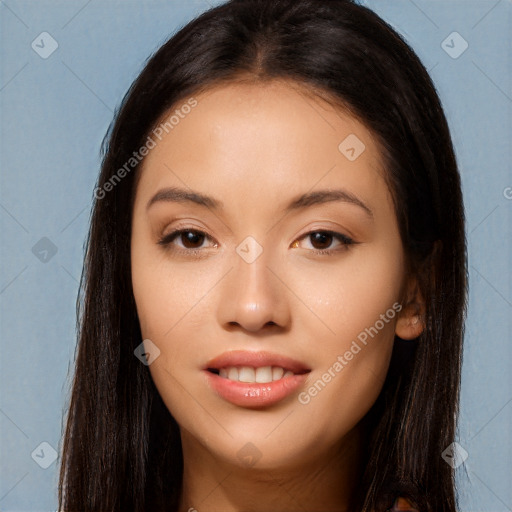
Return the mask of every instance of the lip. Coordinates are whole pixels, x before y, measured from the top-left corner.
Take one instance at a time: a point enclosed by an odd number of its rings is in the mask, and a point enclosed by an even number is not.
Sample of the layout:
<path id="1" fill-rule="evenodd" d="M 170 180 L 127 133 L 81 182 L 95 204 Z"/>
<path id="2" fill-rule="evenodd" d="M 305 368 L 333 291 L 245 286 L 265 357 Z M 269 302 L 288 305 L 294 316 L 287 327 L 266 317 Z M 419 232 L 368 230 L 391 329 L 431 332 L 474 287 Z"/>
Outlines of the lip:
<path id="1" fill-rule="evenodd" d="M 207 383 L 221 398 L 237 406 L 251 408 L 259 408 L 273 405 L 283 400 L 295 392 L 303 385 L 310 370 L 305 364 L 285 356 L 264 352 L 232 351 L 223 354 L 209 361 L 203 370 Z M 294 375 L 286 377 L 267 383 L 248 383 L 232 381 L 209 371 L 211 369 L 219 369 L 230 366 L 250 366 L 256 368 L 266 366 L 279 366 L 286 370 L 293 371 Z"/>

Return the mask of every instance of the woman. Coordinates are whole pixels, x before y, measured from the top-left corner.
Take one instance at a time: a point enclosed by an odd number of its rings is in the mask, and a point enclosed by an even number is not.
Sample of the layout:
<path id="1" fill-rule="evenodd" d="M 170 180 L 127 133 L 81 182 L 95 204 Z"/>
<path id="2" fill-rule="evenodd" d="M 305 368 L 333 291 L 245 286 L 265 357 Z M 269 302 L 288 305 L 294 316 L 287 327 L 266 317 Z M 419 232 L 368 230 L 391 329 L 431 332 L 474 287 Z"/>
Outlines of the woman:
<path id="1" fill-rule="evenodd" d="M 418 58 L 397 33 L 370 10 L 346 0 L 234 0 L 213 8 L 188 24 L 158 50 L 127 93 L 105 143 L 103 165 L 97 185 L 79 303 L 80 332 L 75 376 L 64 441 L 60 481 L 61 510 L 278 511 L 456 511 L 453 471 L 440 455 L 455 438 L 466 293 L 466 254 L 460 181 L 448 127 L 435 88 Z"/>

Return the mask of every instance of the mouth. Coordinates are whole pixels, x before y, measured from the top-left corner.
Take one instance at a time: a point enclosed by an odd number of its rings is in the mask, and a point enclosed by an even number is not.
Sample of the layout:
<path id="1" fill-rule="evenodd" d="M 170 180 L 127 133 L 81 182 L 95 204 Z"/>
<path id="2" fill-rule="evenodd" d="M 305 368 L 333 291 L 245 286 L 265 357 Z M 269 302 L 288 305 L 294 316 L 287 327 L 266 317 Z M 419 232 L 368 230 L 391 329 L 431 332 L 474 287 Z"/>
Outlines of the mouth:
<path id="1" fill-rule="evenodd" d="M 299 387 L 303 385 L 311 369 L 302 363 L 284 356 L 264 352 L 230 351 L 212 360 L 203 368 L 208 385 L 223 399 L 237 406 L 252 408 L 268 406 L 277 403 L 297 391 Z"/>
<path id="2" fill-rule="evenodd" d="M 207 368 L 207 371 L 226 379 L 236 382 L 251 383 L 268 383 L 276 381 L 295 375 L 301 375 L 309 372 L 309 370 L 304 370 L 296 373 L 291 370 L 278 366 L 264 366 L 260 367 L 244 366 L 240 367 L 234 366 L 227 366 L 219 369 L 213 368 Z"/>

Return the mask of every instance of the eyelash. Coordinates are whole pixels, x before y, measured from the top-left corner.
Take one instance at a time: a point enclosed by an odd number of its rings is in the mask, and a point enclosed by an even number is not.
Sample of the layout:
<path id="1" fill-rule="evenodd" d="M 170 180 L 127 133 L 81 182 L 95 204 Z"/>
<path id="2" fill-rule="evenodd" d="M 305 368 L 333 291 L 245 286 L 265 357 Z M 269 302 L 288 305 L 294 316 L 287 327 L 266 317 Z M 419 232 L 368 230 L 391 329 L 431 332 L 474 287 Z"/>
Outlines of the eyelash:
<path id="1" fill-rule="evenodd" d="M 182 234 L 191 232 L 197 235 L 203 236 L 211 240 L 211 238 L 208 234 L 200 230 L 184 228 L 180 228 L 175 230 L 161 238 L 157 243 L 162 246 L 167 250 L 193 256 L 199 256 L 199 254 L 203 249 L 186 249 L 172 247 L 172 242 Z M 303 239 L 315 233 L 320 233 L 331 236 L 341 243 L 341 248 L 335 249 L 312 249 L 310 251 L 317 255 L 326 256 L 348 249 L 349 246 L 356 244 L 354 240 L 344 234 L 328 230 L 313 230 L 303 235 L 294 241 L 294 243 Z"/>

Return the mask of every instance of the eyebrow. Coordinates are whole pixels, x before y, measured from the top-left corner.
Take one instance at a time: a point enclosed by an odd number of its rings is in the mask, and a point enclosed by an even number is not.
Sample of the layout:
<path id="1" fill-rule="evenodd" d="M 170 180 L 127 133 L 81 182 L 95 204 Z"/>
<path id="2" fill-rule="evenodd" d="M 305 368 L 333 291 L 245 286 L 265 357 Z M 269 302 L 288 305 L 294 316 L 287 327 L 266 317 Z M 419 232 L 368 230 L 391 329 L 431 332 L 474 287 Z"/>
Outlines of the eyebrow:
<path id="1" fill-rule="evenodd" d="M 353 194 L 343 189 L 337 189 L 333 190 L 324 190 L 306 193 L 291 201 L 289 205 L 285 208 L 285 212 L 287 212 L 306 208 L 314 205 L 337 201 L 352 204 L 358 206 L 363 209 L 368 216 L 373 217 L 373 212 L 367 205 Z"/>
<path id="2" fill-rule="evenodd" d="M 337 201 L 355 205 L 363 209 L 368 216 L 373 217 L 373 212 L 366 204 L 350 192 L 342 189 L 336 189 L 334 190 L 324 190 L 305 193 L 294 199 L 287 205 L 283 211 L 287 213 L 316 205 Z M 154 204 L 158 202 L 172 202 L 185 203 L 189 202 L 215 210 L 223 209 L 224 205 L 222 201 L 202 193 L 175 187 L 170 187 L 159 190 L 148 202 L 146 209 L 148 209 Z"/>
<path id="3" fill-rule="evenodd" d="M 182 203 L 191 202 L 211 209 L 218 210 L 223 208 L 224 204 L 220 201 L 204 194 L 195 191 L 191 191 L 175 187 L 168 187 L 160 190 L 150 199 L 146 207 L 147 210 L 154 204 L 158 202 L 175 202 Z"/>

